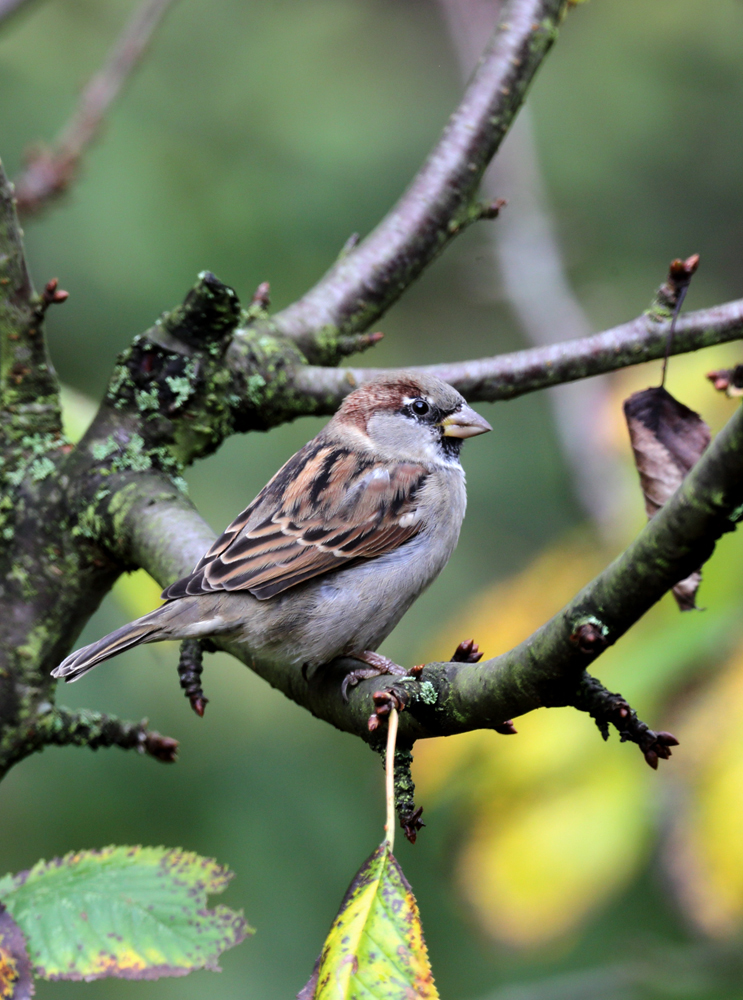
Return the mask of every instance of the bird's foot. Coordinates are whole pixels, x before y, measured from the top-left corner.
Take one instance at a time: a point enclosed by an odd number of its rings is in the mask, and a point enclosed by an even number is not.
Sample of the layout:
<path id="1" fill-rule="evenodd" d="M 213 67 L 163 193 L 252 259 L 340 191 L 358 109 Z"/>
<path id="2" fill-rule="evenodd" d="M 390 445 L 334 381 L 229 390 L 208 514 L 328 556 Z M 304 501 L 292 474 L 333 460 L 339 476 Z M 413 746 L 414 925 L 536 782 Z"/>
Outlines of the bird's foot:
<path id="1" fill-rule="evenodd" d="M 348 688 L 356 685 L 362 680 L 368 679 L 383 675 L 406 676 L 408 672 L 402 667 L 383 655 L 370 651 L 349 654 L 349 657 L 366 664 L 368 666 L 351 671 L 344 677 L 341 688 L 341 692 L 344 702 L 348 701 Z"/>

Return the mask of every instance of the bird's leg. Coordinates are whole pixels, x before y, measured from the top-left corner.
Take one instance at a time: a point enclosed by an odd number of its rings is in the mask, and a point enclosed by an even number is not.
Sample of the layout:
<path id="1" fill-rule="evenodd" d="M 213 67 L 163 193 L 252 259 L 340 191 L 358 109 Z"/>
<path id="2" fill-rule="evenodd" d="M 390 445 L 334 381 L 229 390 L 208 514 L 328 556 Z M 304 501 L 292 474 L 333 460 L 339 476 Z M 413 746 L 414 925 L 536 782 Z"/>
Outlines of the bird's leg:
<path id="1" fill-rule="evenodd" d="M 367 668 L 360 668 L 350 671 L 345 677 L 342 683 L 341 692 L 344 701 L 348 701 L 348 688 L 356 685 L 362 680 L 368 679 L 383 675 L 407 676 L 407 670 L 383 655 L 370 651 L 348 653 L 348 657 L 367 664 Z"/>
<path id="2" fill-rule="evenodd" d="M 209 648 L 199 639 L 186 639 L 181 642 L 178 670 L 180 685 L 189 701 L 192 708 L 199 717 L 203 717 L 208 699 L 205 697 L 201 683 L 201 675 L 203 671 L 203 656 L 205 649 Z"/>

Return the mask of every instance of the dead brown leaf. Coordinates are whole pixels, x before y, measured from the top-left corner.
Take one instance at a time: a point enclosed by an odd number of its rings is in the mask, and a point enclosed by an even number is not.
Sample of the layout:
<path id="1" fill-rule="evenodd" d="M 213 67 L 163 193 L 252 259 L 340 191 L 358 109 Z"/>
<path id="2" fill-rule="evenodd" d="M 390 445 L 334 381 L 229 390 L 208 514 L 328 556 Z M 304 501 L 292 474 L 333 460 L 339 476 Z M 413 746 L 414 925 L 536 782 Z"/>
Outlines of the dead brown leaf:
<path id="1" fill-rule="evenodd" d="M 664 387 L 653 387 L 633 394 L 624 403 L 624 411 L 644 498 L 648 518 L 652 517 L 674 493 L 710 443 L 711 436 L 709 428 L 699 414 L 679 402 Z M 681 610 L 696 609 L 695 597 L 702 578 L 700 570 L 678 583 L 672 590 Z"/>

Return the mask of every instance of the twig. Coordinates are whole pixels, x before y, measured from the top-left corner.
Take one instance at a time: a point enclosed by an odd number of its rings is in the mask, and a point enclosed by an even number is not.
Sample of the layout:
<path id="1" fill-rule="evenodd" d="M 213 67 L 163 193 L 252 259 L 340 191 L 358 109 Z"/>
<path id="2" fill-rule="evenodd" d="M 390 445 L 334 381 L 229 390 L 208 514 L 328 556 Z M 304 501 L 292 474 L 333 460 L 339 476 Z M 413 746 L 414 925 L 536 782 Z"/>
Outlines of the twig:
<path id="1" fill-rule="evenodd" d="M 670 266 L 668 280 L 659 292 L 666 292 L 669 305 L 673 305 L 673 311 L 670 322 L 661 373 L 661 387 L 665 386 L 668 362 L 672 347 L 677 321 L 693 276 L 697 270 L 700 258 L 699 254 L 695 254 L 685 260 L 675 259 Z"/>
<path id="2" fill-rule="evenodd" d="M 545 347 L 525 350 L 481 359 L 424 366 L 410 366 L 410 370 L 431 372 L 453 385 L 470 401 L 489 401 L 510 400 L 527 393 L 662 358 L 666 349 L 668 325 L 644 314 L 633 321 L 592 336 Z M 679 319 L 671 348 L 672 355 L 692 352 L 706 347 L 743 338 L 743 298 L 709 309 L 688 313 Z M 294 388 L 316 402 L 316 413 L 332 413 L 347 394 L 360 384 L 382 373 L 380 368 L 332 368 L 304 366 L 295 370 L 292 378 Z"/>
<path id="3" fill-rule="evenodd" d="M 395 754 L 394 773 L 395 795 L 395 806 L 400 825 L 408 841 L 414 844 L 420 831 L 426 825 L 421 820 L 423 807 L 415 807 L 415 788 L 411 771 L 413 756 L 411 750 L 397 747 Z"/>
<path id="4" fill-rule="evenodd" d="M 77 173 L 82 156 L 97 134 L 106 113 L 145 52 L 154 32 L 173 0 L 144 0 L 111 50 L 101 70 L 93 76 L 81 94 L 77 108 L 51 148 L 38 148 L 31 153 L 26 167 L 16 181 L 16 194 L 19 213 L 23 216 L 34 215 L 67 190 Z"/>
<path id="5" fill-rule="evenodd" d="M 651 768 L 657 769 L 659 760 L 671 758 L 671 747 L 677 746 L 679 741 L 671 733 L 664 731 L 654 731 L 638 718 L 637 714 L 622 695 L 610 692 L 595 678 L 585 673 L 579 683 L 575 697 L 572 703 L 574 707 L 586 712 L 593 718 L 604 740 L 609 739 L 609 724 L 613 725 L 619 733 L 621 742 L 629 741 L 638 745 L 646 761 Z"/>
<path id="6" fill-rule="evenodd" d="M 201 640 L 195 639 L 186 639 L 181 642 L 178 668 L 178 672 L 180 685 L 194 712 L 200 717 L 204 716 L 205 708 L 209 701 L 204 694 L 201 679 L 203 671 L 203 663 L 204 647 Z"/>
<path id="7" fill-rule="evenodd" d="M 61 707 L 56 707 L 37 716 L 32 729 L 25 733 L 16 743 L 11 752 L 3 756 L 3 771 L 27 756 L 48 746 L 83 746 L 93 750 L 115 746 L 124 749 L 132 749 L 165 763 L 173 763 L 177 760 L 178 741 L 149 729 L 147 719 L 137 723 L 122 720 L 102 713 L 84 710 L 74 711 Z"/>
<path id="8" fill-rule="evenodd" d="M 460 230 L 483 212 L 473 202 L 484 171 L 505 136 L 531 82 L 553 42 L 567 5 L 566 0 L 509 0 L 502 21 L 482 57 L 474 77 L 435 148 L 399 202 L 369 236 L 336 261 L 320 282 L 299 300 L 271 318 L 272 328 L 292 338 L 310 361 L 329 364 L 337 359 L 334 348 L 328 358 L 328 338 L 318 334 L 331 329 L 344 336 L 367 329 L 404 291 Z"/>
<path id="9" fill-rule="evenodd" d="M 723 391 L 730 397 L 743 395 L 743 365 L 739 364 L 730 369 L 724 369 L 712 371 L 706 374 L 706 378 L 711 381 L 716 391 Z"/>
<path id="10" fill-rule="evenodd" d="M 395 798 L 394 789 L 395 753 L 399 716 L 396 709 L 392 708 L 389 717 L 385 767 L 386 815 L 385 831 L 390 853 L 393 851 L 396 822 Z"/>
<path id="11" fill-rule="evenodd" d="M 491 287 L 493 277 L 523 330 L 528 343 L 536 347 L 590 335 L 593 329 L 571 285 L 535 142 L 533 121 L 528 100 L 502 147 L 483 178 L 482 190 L 489 198 L 501 194 L 508 200 L 508 209 L 499 225 L 485 228 L 484 238 L 492 248 L 492 259 L 486 255 L 482 266 L 488 272 L 474 279 L 482 292 L 483 277 Z M 609 396 L 608 380 L 600 378 L 575 384 L 569 391 L 549 393 L 557 432 L 564 455 L 570 465 L 573 488 L 585 511 L 604 532 L 612 530 L 621 491 L 617 489 L 618 467 L 616 456 L 602 445 L 602 421 L 595 418 Z M 439 0 L 463 77 L 468 78 L 474 66 L 483 40 L 492 29 L 502 5 L 501 0 Z"/>

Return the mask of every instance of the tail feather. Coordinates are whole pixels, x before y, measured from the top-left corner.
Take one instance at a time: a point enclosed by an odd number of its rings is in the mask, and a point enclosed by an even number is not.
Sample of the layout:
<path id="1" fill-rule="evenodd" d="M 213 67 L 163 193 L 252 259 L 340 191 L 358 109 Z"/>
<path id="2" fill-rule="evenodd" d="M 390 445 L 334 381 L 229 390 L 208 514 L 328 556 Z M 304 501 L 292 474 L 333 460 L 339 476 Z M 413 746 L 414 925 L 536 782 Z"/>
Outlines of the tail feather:
<path id="1" fill-rule="evenodd" d="M 62 663 L 52 670 L 52 677 L 62 678 L 67 682 L 74 682 L 102 662 L 128 649 L 140 644 L 160 640 L 168 637 L 162 630 L 162 616 L 168 606 L 164 605 L 145 616 L 118 629 L 97 641 L 82 648 L 69 655 Z"/>

